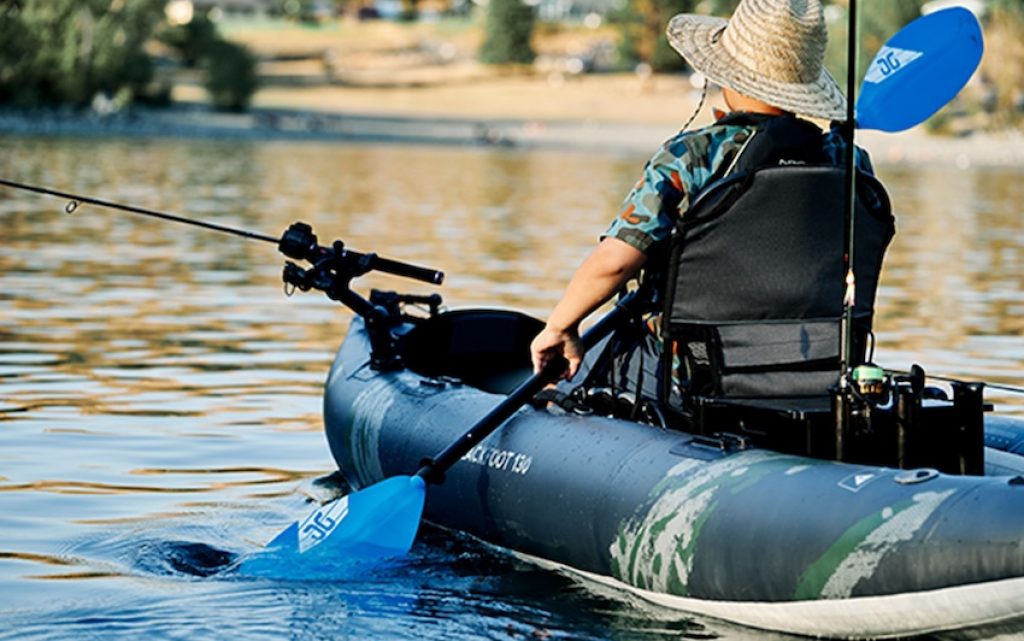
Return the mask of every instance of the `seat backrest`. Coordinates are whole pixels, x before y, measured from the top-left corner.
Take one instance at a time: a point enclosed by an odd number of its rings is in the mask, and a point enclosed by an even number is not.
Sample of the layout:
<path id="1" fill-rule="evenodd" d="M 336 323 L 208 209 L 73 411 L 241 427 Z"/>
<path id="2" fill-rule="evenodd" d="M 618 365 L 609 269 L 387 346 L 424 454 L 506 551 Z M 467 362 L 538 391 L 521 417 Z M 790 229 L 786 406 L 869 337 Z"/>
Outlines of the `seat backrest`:
<path id="1" fill-rule="evenodd" d="M 770 166 L 730 176 L 705 190 L 678 222 L 671 243 L 666 295 L 665 326 L 667 338 L 673 340 L 690 393 L 708 396 L 800 396 L 825 394 L 838 378 L 840 330 L 845 284 L 844 263 L 846 228 L 844 205 L 846 194 L 845 169 L 832 165 Z M 856 280 L 854 364 L 863 359 L 867 336 L 870 331 L 876 290 L 884 253 L 895 231 L 889 201 L 882 184 L 868 174 L 859 174 L 854 256 Z"/>

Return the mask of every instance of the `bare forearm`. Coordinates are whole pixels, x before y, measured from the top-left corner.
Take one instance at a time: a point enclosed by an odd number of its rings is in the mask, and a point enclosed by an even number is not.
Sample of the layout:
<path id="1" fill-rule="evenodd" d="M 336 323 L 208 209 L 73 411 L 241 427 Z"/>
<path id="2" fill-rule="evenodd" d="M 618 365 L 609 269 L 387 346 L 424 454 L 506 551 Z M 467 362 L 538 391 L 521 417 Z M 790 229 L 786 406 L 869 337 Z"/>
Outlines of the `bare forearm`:
<path id="1" fill-rule="evenodd" d="M 536 372 L 541 372 L 557 358 L 564 358 L 568 364 L 562 376 L 568 380 L 576 374 L 584 353 L 579 341 L 578 328 L 579 323 L 608 299 L 631 277 L 636 274 L 647 258 L 644 254 L 627 243 L 614 238 L 606 238 L 584 261 L 572 278 L 564 295 L 550 315 L 546 326 L 531 343 L 531 358 Z"/>
<path id="2" fill-rule="evenodd" d="M 547 322 L 548 327 L 559 331 L 576 330 L 580 322 L 604 303 L 639 271 L 646 259 L 644 254 L 623 242 L 613 238 L 604 240 L 583 262 L 570 281 L 562 298 L 551 313 Z"/>

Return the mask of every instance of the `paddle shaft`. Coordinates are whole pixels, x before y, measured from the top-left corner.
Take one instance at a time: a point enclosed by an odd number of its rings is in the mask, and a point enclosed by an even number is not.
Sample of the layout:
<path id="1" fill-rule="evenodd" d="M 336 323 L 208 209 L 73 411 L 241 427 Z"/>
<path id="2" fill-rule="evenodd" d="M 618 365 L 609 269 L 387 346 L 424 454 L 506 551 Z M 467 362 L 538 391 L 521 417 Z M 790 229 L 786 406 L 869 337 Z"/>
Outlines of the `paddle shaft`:
<path id="1" fill-rule="evenodd" d="M 444 473 L 474 447 L 497 429 L 559 374 L 565 363 L 556 362 L 543 371 L 535 374 L 521 384 L 503 401 L 477 422 L 459 438 L 422 466 L 415 474 L 432 483 L 441 483 Z M 622 298 L 611 311 L 604 316 L 580 338 L 584 350 L 588 350 L 613 331 L 619 324 L 633 309 L 634 304 L 639 302 L 638 294 L 634 292 Z"/>

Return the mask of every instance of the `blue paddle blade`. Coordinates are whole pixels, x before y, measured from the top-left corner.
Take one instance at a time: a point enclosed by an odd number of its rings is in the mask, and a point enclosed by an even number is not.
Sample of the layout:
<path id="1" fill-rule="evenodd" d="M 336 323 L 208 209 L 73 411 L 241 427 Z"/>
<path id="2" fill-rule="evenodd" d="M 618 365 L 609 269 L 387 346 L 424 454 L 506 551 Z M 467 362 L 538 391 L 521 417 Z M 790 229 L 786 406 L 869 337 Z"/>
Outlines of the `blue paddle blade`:
<path id="1" fill-rule="evenodd" d="M 918 18 L 891 37 L 879 51 L 869 67 L 856 106 L 856 122 L 859 129 L 875 129 L 890 132 L 904 131 L 926 120 L 956 96 L 977 69 L 983 53 L 983 39 L 979 23 L 971 12 L 961 7 L 953 7 Z"/>
<path id="2" fill-rule="evenodd" d="M 401 556 L 409 551 L 418 530 L 425 501 L 426 483 L 421 476 L 396 476 L 353 493 L 320 507 L 302 521 L 293 523 L 270 542 L 265 550 L 242 560 L 239 571 L 244 574 L 267 576 L 285 576 L 304 573 L 308 570 L 342 565 L 346 561 L 362 561 Z"/>

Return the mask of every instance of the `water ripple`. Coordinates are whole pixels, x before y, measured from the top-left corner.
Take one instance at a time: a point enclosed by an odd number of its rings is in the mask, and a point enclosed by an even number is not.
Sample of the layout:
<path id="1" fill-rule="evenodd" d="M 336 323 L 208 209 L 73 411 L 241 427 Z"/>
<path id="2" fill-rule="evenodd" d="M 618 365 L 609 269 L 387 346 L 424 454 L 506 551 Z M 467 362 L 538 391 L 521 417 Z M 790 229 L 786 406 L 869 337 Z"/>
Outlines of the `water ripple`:
<path id="1" fill-rule="evenodd" d="M 117 639 L 375 639 L 656 641 L 667 638 L 765 641 L 785 637 L 735 629 L 644 604 L 626 595 L 536 567 L 463 538 L 429 528 L 406 561 L 339 581 L 253 579 L 229 571 L 238 555 L 258 549 L 287 523 L 343 489 L 344 482 L 319 477 L 335 468 L 322 438 L 322 381 L 351 316 L 320 294 L 286 298 L 281 291 L 281 258 L 271 246 L 88 207 L 66 216 L 61 201 L 0 189 L 4 242 L 0 247 L 0 587 L 4 600 L 0 640 Z M 446 270 L 445 302 L 452 307 L 501 305 L 544 316 L 636 178 L 644 158 L 472 149 L 138 141 L 76 141 L 9 137 L 0 141 L 0 174 L 273 234 L 300 218 L 313 224 L 322 240 L 344 239 L 347 246 Z M 918 361 L 934 372 L 1021 385 L 1024 355 L 1024 223 L 1018 212 L 1024 197 L 1020 169 L 955 172 L 884 167 L 882 177 L 891 189 L 901 227 L 884 270 L 877 308 L 878 361 L 896 370 Z M 373 273 L 358 286 L 426 292 L 428 287 Z M 1024 413 L 1024 397 L 992 389 L 1001 411 Z"/>

